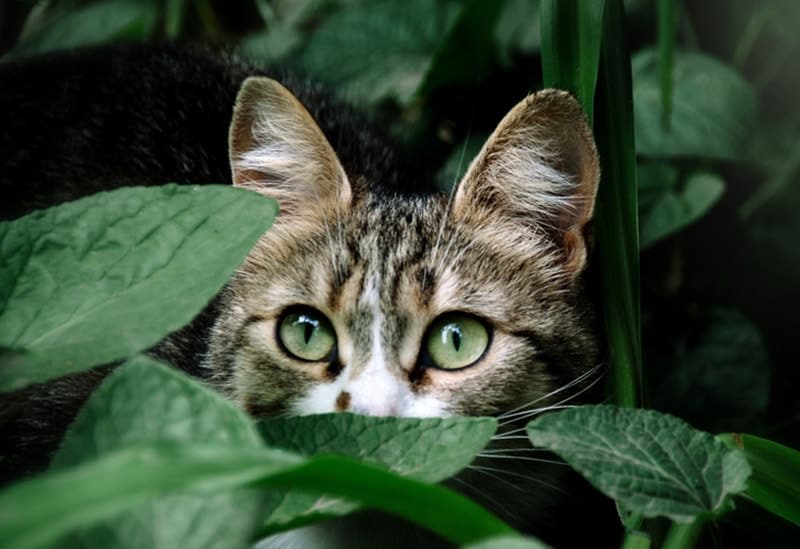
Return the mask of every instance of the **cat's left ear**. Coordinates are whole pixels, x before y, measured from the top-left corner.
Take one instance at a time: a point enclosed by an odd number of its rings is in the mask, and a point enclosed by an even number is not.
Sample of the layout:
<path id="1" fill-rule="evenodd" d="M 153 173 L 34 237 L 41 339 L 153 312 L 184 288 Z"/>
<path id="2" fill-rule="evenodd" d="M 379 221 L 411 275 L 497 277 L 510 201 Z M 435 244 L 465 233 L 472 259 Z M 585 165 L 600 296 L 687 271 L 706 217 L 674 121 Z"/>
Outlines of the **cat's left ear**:
<path id="1" fill-rule="evenodd" d="M 351 191 L 344 169 L 329 142 L 311 115 L 295 96 L 277 81 L 264 77 L 250 77 L 243 83 L 237 96 L 229 133 L 229 153 L 234 185 L 253 190 L 278 200 L 282 218 L 312 217 L 345 208 L 350 203 Z"/>
<path id="2" fill-rule="evenodd" d="M 526 97 L 504 117 L 472 163 L 457 189 L 453 204 L 453 215 L 491 231 L 500 238 L 508 238 L 522 230 L 547 235 L 548 240 L 561 253 L 563 270 L 574 278 L 586 266 L 587 246 L 583 230 L 591 220 L 600 174 L 598 153 L 587 120 L 578 102 L 567 92 L 549 89 Z"/>

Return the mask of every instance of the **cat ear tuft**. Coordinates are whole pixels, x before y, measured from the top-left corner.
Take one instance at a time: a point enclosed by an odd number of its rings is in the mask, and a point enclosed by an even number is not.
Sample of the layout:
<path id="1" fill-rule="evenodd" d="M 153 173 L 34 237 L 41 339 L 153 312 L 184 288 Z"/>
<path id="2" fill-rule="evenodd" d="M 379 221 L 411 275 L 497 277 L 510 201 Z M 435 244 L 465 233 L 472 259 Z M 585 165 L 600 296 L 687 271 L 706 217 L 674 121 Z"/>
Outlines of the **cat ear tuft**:
<path id="1" fill-rule="evenodd" d="M 453 215 L 469 219 L 480 226 L 490 226 L 497 230 L 526 230 L 545 233 L 562 255 L 563 268 L 572 276 L 579 274 L 586 265 L 587 248 L 584 232 L 591 219 L 600 176 L 599 159 L 591 131 L 579 103 L 566 91 L 547 89 L 527 97 L 519 103 L 504 117 L 472 163 L 457 189 L 453 204 Z"/>
<path id="2" fill-rule="evenodd" d="M 282 216 L 307 215 L 326 211 L 327 207 L 341 208 L 350 202 L 350 187 L 343 168 L 335 152 L 312 116 L 294 95 L 278 82 L 266 77 L 250 77 L 244 81 L 237 96 L 229 132 L 229 154 L 234 185 L 253 190 L 276 199 L 279 204 Z"/>

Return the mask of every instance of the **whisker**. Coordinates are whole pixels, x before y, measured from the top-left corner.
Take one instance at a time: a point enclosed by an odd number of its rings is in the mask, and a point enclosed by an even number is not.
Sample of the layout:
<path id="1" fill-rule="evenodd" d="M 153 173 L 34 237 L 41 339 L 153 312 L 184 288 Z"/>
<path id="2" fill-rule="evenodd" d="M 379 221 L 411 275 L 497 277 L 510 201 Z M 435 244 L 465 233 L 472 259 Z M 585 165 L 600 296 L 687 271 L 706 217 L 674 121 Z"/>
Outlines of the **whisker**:
<path id="1" fill-rule="evenodd" d="M 570 494 L 558 486 L 551 484 L 539 478 L 511 471 L 489 467 L 470 465 L 469 468 L 471 469 L 485 471 L 490 471 L 511 476 L 520 478 L 531 481 L 559 492 L 570 497 Z"/>
<path id="2" fill-rule="evenodd" d="M 529 402 L 503 413 L 498 416 L 498 418 L 504 418 L 513 413 L 526 408 L 541 401 L 570 388 L 596 373 L 601 368 L 602 364 L 599 364 L 591 368 L 576 378 L 564 385 L 552 391 Z"/>
<path id="3" fill-rule="evenodd" d="M 559 465 L 564 466 L 569 465 L 564 462 L 550 459 L 529 457 L 527 456 L 492 455 L 486 455 L 482 453 L 477 455 L 480 457 L 490 459 L 506 459 L 544 463 Z"/>

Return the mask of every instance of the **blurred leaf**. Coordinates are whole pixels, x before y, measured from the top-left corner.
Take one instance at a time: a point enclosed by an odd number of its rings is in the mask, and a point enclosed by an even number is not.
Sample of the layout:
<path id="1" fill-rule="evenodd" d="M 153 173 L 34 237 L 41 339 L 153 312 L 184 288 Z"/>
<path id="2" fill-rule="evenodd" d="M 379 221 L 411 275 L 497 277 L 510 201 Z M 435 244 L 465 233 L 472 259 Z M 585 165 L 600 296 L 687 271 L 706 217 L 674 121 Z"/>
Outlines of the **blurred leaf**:
<path id="1" fill-rule="evenodd" d="M 427 94 L 436 89 L 453 83 L 466 84 L 476 84 L 484 78 L 493 62 L 496 48 L 494 33 L 498 17 L 504 4 L 502 1 L 488 2 L 484 0 L 466 0 L 457 17 L 440 43 L 417 91 L 421 94 Z"/>
<path id="2" fill-rule="evenodd" d="M 756 99 L 753 90 L 734 70 L 714 58 L 698 53 L 676 51 L 673 73 L 673 110 L 669 129 L 665 129 L 661 122 L 662 113 L 661 90 L 658 65 L 658 52 L 652 48 L 638 52 L 633 59 L 633 87 L 637 154 L 653 157 L 700 157 L 736 161 L 741 159 L 755 119 Z"/>
<path id="3" fill-rule="evenodd" d="M 543 415 L 528 424 L 527 431 L 534 445 L 547 448 L 559 455 L 606 495 L 615 499 L 624 508 L 641 512 L 644 517 L 665 516 L 677 522 L 688 523 L 699 515 L 719 512 L 728 508 L 730 497 L 744 490 L 750 473 L 750 468 L 741 452 L 729 449 L 711 435 L 694 429 L 680 419 L 650 410 L 623 408 L 606 405 L 587 405 Z"/>
<path id="4" fill-rule="evenodd" d="M 283 59 L 297 50 L 305 38 L 299 30 L 291 27 L 275 26 L 270 29 L 250 34 L 241 41 L 238 47 L 240 55 L 265 63 L 275 62 Z"/>
<path id="5" fill-rule="evenodd" d="M 129 357 L 157 343 L 161 338 L 187 324 L 225 284 L 257 239 L 269 227 L 277 209 L 275 202 L 248 191 L 224 186 L 172 185 L 157 187 L 134 187 L 101 193 L 24 216 L 17 220 L 0 222 L 0 345 L 23 353 L 16 368 L 0 367 L 0 390 L 10 390 Z"/>
<path id="6" fill-rule="evenodd" d="M 381 466 L 399 474 L 427 482 L 439 482 L 455 474 L 469 464 L 477 453 L 487 445 L 496 429 L 496 421 L 489 418 L 394 418 L 372 417 L 349 414 L 330 414 L 324 415 L 274 419 L 260 422 L 260 431 L 268 446 L 289 450 L 302 455 L 337 454 L 353 457 L 362 462 Z M 330 495 L 292 490 L 284 493 L 271 494 L 266 504 L 267 518 L 262 534 L 267 535 L 314 520 L 315 516 L 335 516 L 345 514 L 359 507 L 357 503 L 341 500 Z"/>
<path id="7" fill-rule="evenodd" d="M 409 103 L 421 85 L 440 45 L 459 15 L 459 5 L 453 1 L 431 2 L 424 0 L 411 0 L 400 3 L 388 0 L 355 5 L 351 8 L 335 13 L 323 21 L 310 37 L 307 45 L 301 56 L 301 62 L 310 73 L 334 86 L 342 96 L 361 102 L 376 103 L 386 99 L 394 99 L 404 104 Z"/>
<path id="8" fill-rule="evenodd" d="M 727 429 L 759 429 L 767 411 L 770 387 L 770 364 L 765 343 L 757 327 L 736 309 L 716 308 L 709 312 L 709 324 L 689 341 L 679 341 L 675 355 L 667 360 L 672 364 L 666 377 L 653 394 L 653 405 L 660 410 L 678 415 L 707 430 L 718 432 Z"/>
<path id="9" fill-rule="evenodd" d="M 675 44 L 676 12 L 675 2 L 679 0 L 658 0 L 658 31 L 659 71 L 661 97 L 662 117 L 661 121 L 664 129 L 668 131 L 670 127 L 672 107 L 673 79 Z"/>
<path id="10" fill-rule="evenodd" d="M 493 537 L 477 543 L 466 545 L 461 549 L 547 549 L 549 546 L 536 539 L 529 537 L 507 536 L 502 536 L 498 537 Z"/>
<path id="11" fill-rule="evenodd" d="M 88 4 L 62 13 L 60 17 L 50 21 L 35 32 L 28 35 L 9 53 L 14 56 L 27 55 L 58 49 L 69 48 L 115 41 L 142 41 L 152 36 L 159 16 L 159 8 L 156 3 L 147 1 L 117 0 L 106 0 Z"/>
<path id="12" fill-rule="evenodd" d="M 540 0 L 508 0 L 498 3 L 505 4 L 498 18 L 495 34 L 499 53 L 504 62 L 510 63 L 512 55 L 519 53 L 528 54 L 538 51 L 541 45 L 540 6 Z"/>
<path id="13" fill-rule="evenodd" d="M 187 0 L 166 0 L 165 13 L 164 11 L 165 29 L 165 33 L 168 38 L 173 39 L 178 37 L 182 29 L 187 7 Z"/>
<path id="14" fill-rule="evenodd" d="M 640 248 L 645 249 L 685 228 L 702 217 L 719 199 L 724 192 L 725 184 L 718 175 L 708 172 L 694 172 L 688 175 L 683 182 L 679 182 L 677 169 L 667 164 L 654 162 L 640 163 L 638 177 L 640 189 Z"/>
<path id="15" fill-rule="evenodd" d="M 60 470 L 95 460 L 114 451 L 149 443 L 166 441 L 226 446 L 232 448 L 261 448 L 263 444 L 252 422 L 245 413 L 211 389 L 179 372 L 145 357 L 137 357 L 124 364 L 111 374 L 93 394 L 75 419 L 53 461 L 52 468 Z M 114 548 L 169 547 L 247 547 L 261 516 L 262 495 L 252 491 L 226 491 L 215 493 L 170 495 L 151 500 L 112 520 L 75 532 L 70 541 L 82 547 Z"/>

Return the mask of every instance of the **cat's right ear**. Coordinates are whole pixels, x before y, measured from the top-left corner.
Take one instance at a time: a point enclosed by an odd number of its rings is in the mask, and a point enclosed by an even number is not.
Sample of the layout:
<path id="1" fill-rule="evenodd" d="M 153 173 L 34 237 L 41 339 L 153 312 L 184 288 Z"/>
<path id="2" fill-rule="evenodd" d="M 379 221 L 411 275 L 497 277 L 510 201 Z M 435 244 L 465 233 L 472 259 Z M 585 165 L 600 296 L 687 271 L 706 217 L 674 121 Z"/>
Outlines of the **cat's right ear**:
<path id="1" fill-rule="evenodd" d="M 229 154 L 234 185 L 253 190 L 277 200 L 283 217 L 309 217 L 345 209 L 351 200 L 351 189 L 343 168 L 335 152 L 312 116 L 294 95 L 278 82 L 266 77 L 250 77 L 244 81 L 237 96 L 229 133 Z"/>

